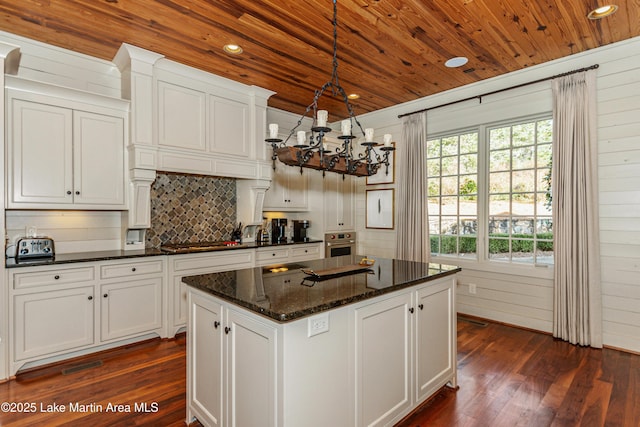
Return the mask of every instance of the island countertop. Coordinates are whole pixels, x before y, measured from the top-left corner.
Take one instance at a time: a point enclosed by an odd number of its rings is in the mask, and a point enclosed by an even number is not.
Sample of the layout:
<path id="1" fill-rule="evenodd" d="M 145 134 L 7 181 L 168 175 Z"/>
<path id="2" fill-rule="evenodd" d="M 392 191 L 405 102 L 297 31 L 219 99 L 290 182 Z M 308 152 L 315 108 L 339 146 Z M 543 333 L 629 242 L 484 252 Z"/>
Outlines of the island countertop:
<path id="1" fill-rule="evenodd" d="M 341 306 L 357 302 L 457 273 L 461 270 L 458 266 L 429 263 L 424 263 L 358 255 L 351 255 L 296 263 L 282 264 L 231 271 L 184 277 L 183 282 L 187 285 L 253 311 L 278 322 L 286 322 Z M 375 262 L 367 271 L 319 279 L 315 279 L 301 270 L 324 271 L 357 264 L 365 257 Z"/>

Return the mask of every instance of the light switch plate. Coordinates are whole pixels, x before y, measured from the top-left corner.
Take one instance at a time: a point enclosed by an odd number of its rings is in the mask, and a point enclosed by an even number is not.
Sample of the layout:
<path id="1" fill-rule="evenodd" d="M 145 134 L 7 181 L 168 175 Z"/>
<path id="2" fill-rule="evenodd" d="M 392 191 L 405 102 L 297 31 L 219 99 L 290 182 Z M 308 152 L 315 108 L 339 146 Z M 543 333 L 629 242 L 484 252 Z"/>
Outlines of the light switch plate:
<path id="1" fill-rule="evenodd" d="M 37 237 L 37 227 L 33 225 L 27 225 L 25 228 L 25 236 L 28 237 Z"/>

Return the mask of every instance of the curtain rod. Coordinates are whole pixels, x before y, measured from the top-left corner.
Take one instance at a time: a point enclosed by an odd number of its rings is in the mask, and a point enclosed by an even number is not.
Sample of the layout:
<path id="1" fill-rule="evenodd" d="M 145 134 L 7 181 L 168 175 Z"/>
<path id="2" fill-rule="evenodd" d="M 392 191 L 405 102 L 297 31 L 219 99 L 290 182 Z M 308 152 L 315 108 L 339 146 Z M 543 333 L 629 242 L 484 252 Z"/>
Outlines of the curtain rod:
<path id="1" fill-rule="evenodd" d="M 595 64 L 590 66 L 574 70 L 548 77 L 517 85 L 497 90 L 474 96 L 426 108 L 408 113 L 398 115 L 398 118 L 400 118 L 414 114 L 444 107 L 471 100 L 478 99 L 481 104 L 482 102 L 482 97 L 491 95 L 509 90 L 515 89 L 542 82 L 569 75 L 598 68 L 600 64 Z"/>

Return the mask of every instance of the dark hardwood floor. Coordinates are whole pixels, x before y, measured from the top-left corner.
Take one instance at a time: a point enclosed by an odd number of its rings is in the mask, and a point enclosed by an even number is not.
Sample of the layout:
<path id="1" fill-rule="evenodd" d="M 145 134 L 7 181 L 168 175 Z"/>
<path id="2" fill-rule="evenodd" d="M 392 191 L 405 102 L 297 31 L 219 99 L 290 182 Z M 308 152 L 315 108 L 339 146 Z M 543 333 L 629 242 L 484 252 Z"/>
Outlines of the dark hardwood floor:
<path id="1" fill-rule="evenodd" d="M 458 373 L 459 391 L 444 389 L 414 414 L 401 422 L 398 427 L 453 426 L 595 426 L 640 427 L 640 356 L 609 349 L 599 350 L 573 346 L 542 334 L 493 323 L 484 326 L 462 319 L 458 323 Z M 24 373 L 13 380 L 0 384 L 0 402 L 12 402 L 14 408 L 24 412 L 0 412 L 0 426 L 122 426 L 126 425 L 183 426 L 185 416 L 185 337 L 181 336 L 174 340 L 154 340 L 81 360 Z M 66 407 L 65 413 L 45 412 L 41 409 L 54 409 L 53 403 Z M 86 405 L 82 411 L 70 412 L 70 404 Z M 117 412 L 107 412 L 108 404 L 125 406 L 113 409 Z M 35 413 L 25 413 L 24 408 L 32 409 L 35 403 Z M 78 364 L 92 367 L 76 370 Z"/>

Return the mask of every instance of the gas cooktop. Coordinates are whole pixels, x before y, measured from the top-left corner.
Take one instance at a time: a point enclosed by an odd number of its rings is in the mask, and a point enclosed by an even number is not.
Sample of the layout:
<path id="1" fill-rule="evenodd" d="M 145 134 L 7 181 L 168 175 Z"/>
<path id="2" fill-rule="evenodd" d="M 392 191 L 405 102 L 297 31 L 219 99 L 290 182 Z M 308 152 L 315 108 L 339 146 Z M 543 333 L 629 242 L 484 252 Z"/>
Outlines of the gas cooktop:
<path id="1" fill-rule="evenodd" d="M 201 251 L 205 251 L 220 250 L 230 248 L 246 248 L 247 245 L 232 241 L 221 241 L 217 242 L 202 242 L 180 243 L 173 244 L 169 243 L 161 246 L 159 250 L 170 253 L 187 253 Z"/>

